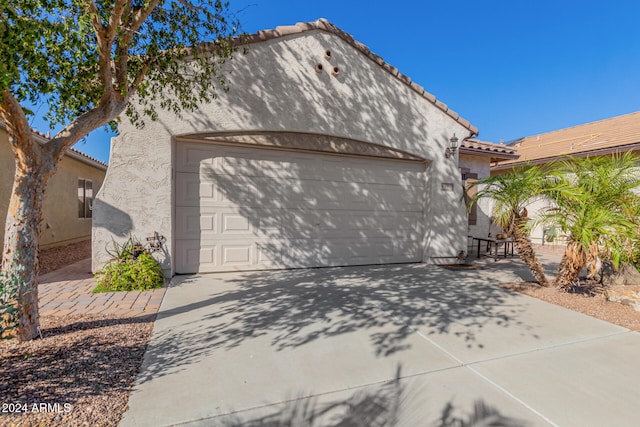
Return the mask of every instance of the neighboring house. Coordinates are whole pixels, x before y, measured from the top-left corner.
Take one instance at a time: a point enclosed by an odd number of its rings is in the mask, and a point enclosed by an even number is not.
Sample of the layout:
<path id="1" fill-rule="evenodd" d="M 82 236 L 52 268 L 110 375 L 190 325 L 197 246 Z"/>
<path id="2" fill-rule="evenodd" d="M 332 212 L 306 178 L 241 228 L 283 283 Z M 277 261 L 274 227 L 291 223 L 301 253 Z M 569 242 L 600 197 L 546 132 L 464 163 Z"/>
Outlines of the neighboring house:
<path id="1" fill-rule="evenodd" d="M 519 139 L 509 143 L 508 146 L 518 151 L 518 158 L 494 162 L 491 167 L 491 175 L 503 173 L 514 168 L 535 164 L 539 165 L 569 157 L 584 157 L 606 155 L 628 152 L 640 153 L 640 111 L 620 116 Z M 531 231 L 531 241 L 540 244 L 549 243 L 557 239 L 555 232 L 543 226 L 538 226 Z M 534 218 L 539 210 L 547 206 L 547 202 L 539 201 L 527 208 L 530 217 Z"/>
<path id="2" fill-rule="evenodd" d="M 56 172 L 50 179 L 46 189 L 43 204 L 43 217 L 40 236 L 40 247 L 45 248 L 67 244 L 91 238 L 92 208 L 93 197 L 101 186 L 106 173 L 107 165 L 74 149 L 69 149 L 59 164 Z M 4 124 L 0 122 L 0 218 L 1 222 L 0 231 L 0 241 L 3 241 L 6 218 L 15 172 L 14 156 L 8 141 L 7 132 Z M 47 136 L 35 131 L 35 139 L 42 144 L 47 140 Z"/>
<path id="3" fill-rule="evenodd" d="M 461 141 L 477 135 L 477 129 L 429 93 L 342 30 L 324 20 L 264 31 L 249 37 L 248 53 L 229 61 L 229 92 L 220 92 L 216 100 L 178 118 L 172 113 L 160 112 L 157 122 L 148 121 L 141 131 L 123 117 L 118 137 L 113 139 L 109 172 L 95 202 L 93 237 L 93 270 L 100 269 L 109 258 L 107 251 L 113 239 L 121 241 L 131 234 L 143 242 L 157 233 L 165 239 L 163 251 L 158 254 L 167 275 L 184 273 L 435 261 L 443 257 L 453 258 L 467 247 L 468 221 L 460 183 L 458 153 L 446 155 L 453 136 Z M 492 155 L 484 144 L 462 142 L 460 151 L 470 173 L 487 174 L 490 159 L 510 158 L 510 150 Z M 466 55 L 460 52 L 460 67 L 465 65 Z"/>

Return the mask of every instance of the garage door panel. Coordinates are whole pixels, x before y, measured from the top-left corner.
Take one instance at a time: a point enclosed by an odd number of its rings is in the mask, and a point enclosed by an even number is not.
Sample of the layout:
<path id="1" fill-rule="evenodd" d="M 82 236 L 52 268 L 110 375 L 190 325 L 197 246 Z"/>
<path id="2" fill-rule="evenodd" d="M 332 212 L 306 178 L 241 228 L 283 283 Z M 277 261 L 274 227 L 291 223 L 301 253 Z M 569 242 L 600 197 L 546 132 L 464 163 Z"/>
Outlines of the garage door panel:
<path id="1" fill-rule="evenodd" d="M 421 163 L 336 156 L 209 144 L 178 144 L 176 182 L 176 272 L 202 272 L 347 265 L 421 261 L 422 253 L 425 165 Z"/>
<path id="2" fill-rule="evenodd" d="M 424 196 L 421 187 L 398 185 L 394 186 L 383 184 L 363 184 L 340 182 L 279 180 L 263 177 L 238 177 L 232 181 L 228 181 L 218 175 L 207 182 L 207 177 L 194 174 L 177 173 L 176 178 L 176 206 L 207 206 L 254 207 L 290 209 L 379 210 L 396 210 L 400 207 L 407 211 L 423 211 Z"/>
<path id="3" fill-rule="evenodd" d="M 198 174 L 182 173 L 176 173 L 175 187 L 176 201 L 175 199 L 176 206 L 195 206 L 216 204 L 222 201 L 221 195 L 218 192 L 215 183 L 202 179 Z"/>
<path id="4" fill-rule="evenodd" d="M 176 155 L 176 171 L 181 172 L 199 173 L 202 168 L 207 168 L 212 170 L 219 169 L 214 165 L 220 162 L 218 156 L 212 156 L 210 146 L 203 144 L 180 143 Z"/>
<path id="5" fill-rule="evenodd" d="M 218 261 L 217 247 L 215 244 L 201 245 L 200 239 L 189 240 L 181 239 L 176 241 L 176 273 L 181 274 L 197 272 L 210 272 L 217 271 Z"/>
<path id="6" fill-rule="evenodd" d="M 241 214 L 237 213 L 222 213 L 220 217 L 221 219 L 221 234 L 225 235 L 232 234 L 243 234 L 252 235 L 254 234 L 253 227 L 251 223 L 250 219 Z"/>
<path id="7" fill-rule="evenodd" d="M 198 239 L 202 236 L 210 236 L 215 237 L 219 232 L 219 214 L 213 210 L 206 211 L 202 211 L 196 207 L 177 207 L 175 217 L 176 235 L 183 239 Z"/>

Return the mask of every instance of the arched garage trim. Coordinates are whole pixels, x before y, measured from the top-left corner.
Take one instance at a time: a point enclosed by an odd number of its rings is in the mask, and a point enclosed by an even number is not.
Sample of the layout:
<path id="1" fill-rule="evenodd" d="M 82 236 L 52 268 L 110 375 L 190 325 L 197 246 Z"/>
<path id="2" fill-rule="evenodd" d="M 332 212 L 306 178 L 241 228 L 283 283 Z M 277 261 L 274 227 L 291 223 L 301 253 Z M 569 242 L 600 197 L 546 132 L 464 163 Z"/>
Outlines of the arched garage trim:
<path id="1" fill-rule="evenodd" d="M 424 158 L 396 149 L 377 144 L 329 135 L 322 135 L 310 133 L 274 131 L 228 131 L 224 132 L 214 132 L 184 135 L 175 137 L 177 141 L 203 142 L 236 144 L 258 146 L 265 148 L 291 149 L 317 152 L 386 158 L 402 160 L 419 161 L 426 161 Z"/>

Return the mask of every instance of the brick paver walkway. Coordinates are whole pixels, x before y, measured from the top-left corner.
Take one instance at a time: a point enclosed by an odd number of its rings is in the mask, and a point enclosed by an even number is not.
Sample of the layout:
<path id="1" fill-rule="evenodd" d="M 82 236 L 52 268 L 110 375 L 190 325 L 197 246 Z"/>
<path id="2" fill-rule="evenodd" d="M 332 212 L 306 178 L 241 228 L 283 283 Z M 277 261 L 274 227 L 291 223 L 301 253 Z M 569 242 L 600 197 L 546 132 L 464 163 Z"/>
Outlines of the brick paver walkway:
<path id="1" fill-rule="evenodd" d="M 50 315 L 55 316 L 92 314 L 93 315 L 115 315 L 119 317 L 133 317 L 151 314 L 155 314 L 159 308 L 165 293 L 165 288 L 145 291 L 113 292 L 92 294 L 91 292 L 96 285 L 96 281 L 91 272 L 91 259 L 86 259 L 39 277 L 39 298 L 40 316 Z"/>

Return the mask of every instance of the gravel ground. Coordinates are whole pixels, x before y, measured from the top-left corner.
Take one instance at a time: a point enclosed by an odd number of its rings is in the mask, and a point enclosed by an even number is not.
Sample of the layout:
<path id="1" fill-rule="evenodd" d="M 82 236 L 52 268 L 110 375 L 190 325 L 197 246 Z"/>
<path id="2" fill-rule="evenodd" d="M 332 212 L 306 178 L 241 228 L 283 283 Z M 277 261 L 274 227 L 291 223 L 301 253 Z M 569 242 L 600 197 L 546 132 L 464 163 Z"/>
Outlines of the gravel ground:
<path id="1" fill-rule="evenodd" d="M 578 293 L 570 293 L 562 291 L 552 287 L 541 287 L 535 282 L 515 282 L 513 283 L 500 284 L 500 286 L 560 306 L 636 331 L 640 332 L 640 312 L 636 311 L 631 307 L 620 303 L 607 301 L 602 294 L 591 296 Z M 624 286 L 623 288 L 635 291 L 640 291 L 640 286 Z"/>
<path id="2" fill-rule="evenodd" d="M 58 318 L 49 316 L 41 318 L 43 339 L 21 344 L 14 341 L 0 341 L 0 426 L 116 426 L 127 406 L 128 396 L 145 351 L 152 329 L 153 317 L 120 319 L 95 316 L 81 316 Z"/>
<path id="3" fill-rule="evenodd" d="M 42 275 L 87 258 L 91 256 L 91 240 L 86 240 L 80 242 L 41 250 L 39 255 L 40 267 L 40 274 Z"/>

